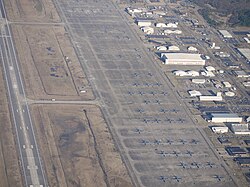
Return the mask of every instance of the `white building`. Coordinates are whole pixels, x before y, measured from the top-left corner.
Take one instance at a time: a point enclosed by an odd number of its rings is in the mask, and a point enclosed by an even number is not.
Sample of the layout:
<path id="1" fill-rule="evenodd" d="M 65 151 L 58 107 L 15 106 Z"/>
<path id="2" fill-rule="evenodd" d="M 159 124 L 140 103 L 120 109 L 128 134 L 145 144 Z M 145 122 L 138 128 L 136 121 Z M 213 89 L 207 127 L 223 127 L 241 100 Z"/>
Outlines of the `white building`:
<path id="1" fill-rule="evenodd" d="M 182 31 L 180 30 L 174 30 L 166 29 L 165 31 L 164 29 L 164 34 L 182 34 Z"/>
<path id="2" fill-rule="evenodd" d="M 234 134 L 244 135 L 248 135 L 250 134 L 249 125 L 250 124 L 245 123 L 247 124 L 241 124 L 237 123 L 239 124 L 231 124 L 231 129 Z"/>
<path id="3" fill-rule="evenodd" d="M 206 80 L 204 79 L 192 79 L 192 82 L 196 84 L 205 84 Z"/>
<path id="4" fill-rule="evenodd" d="M 147 11 L 141 8 L 133 8 L 129 7 L 125 9 L 127 10 L 126 11 L 132 16 L 134 16 L 135 13 L 141 13 Z"/>
<path id="5" fill-rule="evenodd" d="M 212 126 L 212 131 L 215 133 L 227 133 L 228 131 L 228 127 L 224 126 L 214 126 L 213 128 Z"/>
<path id="6" fill-rule="evenodd" d="M 202 75 L 206 77 L 214 77 L 215 76 L 213 72 L 209 71 L 202 71 L 201 74 Z"/>
<path id="7" fill-rule="evenodd" d="M 190 70 L 188 71 L 186 71 L 189 76 L 195 77 L 199 76 L 199 72 L 198 71 Z"/>
<path id="8" fill-rule="evenodd" d="M 227 88 L 231 88 L 232 86 L 229 82 L 225 81 L 221 83 L 223 84 L 223 86 Z"/>
<path id="9" fill-rule="evenodd" d="M 165 46 L 158 46 L 155 48 L 159 51 L 167 51 L 167 47 Z"/>
<path id="10" fill-rule="evenodd" d="M 168 23 L 166 26 L 166 28 L 177 28 L 178 27 L 178 23 Z"/>
<path id="11" fill-rule="evenodd" d="M 199 72 L 193 70 L 185 71 L 181 70 L 178 70 L 173 72 L 175 74 L 173 75 L 180 76 L 190 76 L 194 77 L 199 76 Z"/>
<path id="12" fill-rule="evenodd" d="M 191 97 L 195 97 L 203 95 L 201 93 L 201 92 L 194 90 L 190 90 L 192 91 L 188 91 L 188 92 L 190 96 Z"/>
<path id="13" fill-rule="evenodd" d="M 135 20 L 137 21 L 136 22 L 139 27 L 147 27 L 151 26 L 153 21 L 154 21 L 154 19 L 146 18 L 147 19 L 139 18 Z"/>
<path id="14" fill-rule="evenodd" d="M 190 46 L 186 49 L 189 51 L 193 51 L 194 52 L 198 51 L 196 47 Z"/>
<path id="15" fill-rule="evenodd" d="M 197 65 L 204 66 L 205 64 L 205 60 L 201 58 L 201 56 L 200 54 L 182 53 L 163 53 L 162 52 L 161 57 L 164 62 L 164 64 L 181 65 Z"/>
<path id="16" fill-rule="evenodd" d="M 223 123 L 227 122 L 236 123 L 241 123 L 243 119 L 236 114 L 232 113 L 211 113 L 211 119 L 207 120 L 214 123 Z"/>
<path id="17" fill-rule="evenodd" d="M 164 23 L 156 23 L 155 27 L 156 26 L 158 28 L 166 28 L 168 26 Z"/>
<path id="18" fill-rule="evenodd" d="M 201 101 L 222 101 L 223 100 L 222 95 L 222 94 L 223 93 L 219 92 L 214 96 L 200 96 L 199 99 Z"/>
<path id="19" fill-rule="evenodd" d="M 246 81 L 242 83 L 245 87 L 250 87 L 250 81 Z"/>
<path id="20" fill-rule="evenodd" d="M 180 70 L 175 71 L 173 72 L 175 76 L 182 76 L 180 77 L 184 76 L 187 76 L 187 72 Z"/>
<path id="21" fill-rule="evenodd" d="M 179 51 L 181 49 L 177 46 L 171 45 L 173 46 L 168 46 L 168 50 L 171 51 Z"/>
<path id="22" fill-rule="evenodd" d="M 250 43 L 250 42 L 249 38 L 245 37 L 243 39 L 248 43 Z"/>
<path id="23" fill-rule="evenodd" d="M 230 91 L 226 92 L 225 91 L 225 96 L 232 97 L 236 96 L 235 95 L 235 93 Z"/>
<path id="24" fill-rule="evenodd" d="M 141 29 L 144 33 L 149 34 L 153 34 L 154 32 L 154 28 L 147 26 L 143 27 L 141 27 Z"/>
<path id="25" fill-rule="evenodd" d="M 225 38 L 233 38 L 233 36 L 226 30 L 219 30 L 220 34 Z"/>
<path id="26" fill-rule="evenodd" d="M 205 69 L 210 72 L 213 71 L 215 71 L 215 68 L 212 66 L 206 66 Z"/>
<path id="27" fill-rule="evenodd" d="M 243 56 L 249 61 L 250 61 L 250 49 L 248 48 L 238 48 L 238 50 L 241 54 Z"/>

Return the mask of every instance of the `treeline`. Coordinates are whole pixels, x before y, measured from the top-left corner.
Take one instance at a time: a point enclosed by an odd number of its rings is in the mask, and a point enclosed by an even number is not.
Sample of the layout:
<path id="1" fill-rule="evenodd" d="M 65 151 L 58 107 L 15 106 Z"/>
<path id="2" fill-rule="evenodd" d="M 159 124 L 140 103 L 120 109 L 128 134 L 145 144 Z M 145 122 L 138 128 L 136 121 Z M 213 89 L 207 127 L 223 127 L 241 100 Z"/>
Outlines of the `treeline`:
<path id="1" fill-rule="evenodd" d="M 190 0 L 190 1 L 195 3 L 204 9 L 205 10 L 201 11 L 202 15 L 206 17 L 203 17 L 208 20 L 209 23 L 209 12 L 216 12 L 221 14 L 222 15 L 231 15 L 229 22 L 229 24 L 234 25 L 250 26 L 250 0 Z M 208 4 L 214 8 L 208 8 L 210 7 L 205 4 Z M 210 22 L 215 23 L 215 22 L 210 20 Z"/>

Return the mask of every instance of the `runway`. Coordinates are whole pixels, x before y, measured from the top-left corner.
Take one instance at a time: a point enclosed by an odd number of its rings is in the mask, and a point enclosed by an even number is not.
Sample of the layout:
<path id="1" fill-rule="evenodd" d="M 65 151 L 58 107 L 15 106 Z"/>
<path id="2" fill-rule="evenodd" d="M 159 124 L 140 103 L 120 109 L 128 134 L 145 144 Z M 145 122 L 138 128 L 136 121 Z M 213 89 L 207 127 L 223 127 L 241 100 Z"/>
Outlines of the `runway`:
<path id="1" fill-rule="evenodd" d="M 42 161 L 39 153 L 29 109 L 25 93 L 18 62 L 8 21 L 6 18 L 6 13 L 4 5 L 2 0 L 0 0 L 0 15 L 1 23 L 0 50 L 0 60 L 3 65 L 4 74 L 8 93 L 8 97 L 11 116 L 13 119 L 13 124 L 15 131 L 16 135 L 17 147 L 19 151 L 19 159 L 21 164 L 24 181 L 23 181 L 25 186 L 29 186 L 38 187 L 47 186 L 47 181 L 43 170 Z"/>

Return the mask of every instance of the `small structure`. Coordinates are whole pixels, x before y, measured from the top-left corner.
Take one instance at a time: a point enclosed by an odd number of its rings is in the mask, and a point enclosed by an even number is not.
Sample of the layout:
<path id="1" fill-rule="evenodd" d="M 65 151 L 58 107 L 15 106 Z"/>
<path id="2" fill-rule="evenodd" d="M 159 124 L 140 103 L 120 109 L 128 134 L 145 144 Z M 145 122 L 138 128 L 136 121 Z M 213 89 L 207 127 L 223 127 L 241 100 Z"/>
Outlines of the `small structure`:
<path id="1" fill-rule="evenodd" d="M 166 29 L 165 31 L 164 29 L 164 34 L 182 34 L 182 31 L 180 30 L 174 30 Z"/>
<path id="2" fill-rule="evenodd" d="M 235 95 L 235 93 L 230 91 L 226 92 L 225 91 L 225 95 L 228 97 L 234 97 Z"/>
<path id="3" fill-rule="evenodd" d="M 182 53 L 162 53 L 161 56 L 161 58 L 164 62 L 164 64 L 181 65 L 197 65 L 204 66 L 205 64 L 205 60 L 201 58 L 201 56 L 200 54 Z"/>
<path id="4" fill-rule="evenodd" d="M 186 72 L 181 70 L 178 70 L 173 72 L 174 74 L 174 75 L 179 76 L 183 77 L 181 76 L 187 76 L 187 73 Z"/>
<path id="5" fill-rule="evenodd" d="M 143 27 L 141 29 L 144 33 L 149 34 L 149 35 L 154 33 L 154 28 L 147 26 Z"/>
<path id="6" fill-rule="evenodd" d="M 190 96 L 191 97 L 195 97 L 203 95 L 201 93 L 201 92 L 194 90 L 190 90 L 192 91 L 188 91 L 188 92 Z"/>
<path id="7" fill-rule="evenodd" d="M 229 83 L 229 82 L 225 81 L 221 83 L 225 86 L 223 87 L 230 88 L 233 86 Z"/>
<path id="8" fill-rule="evenodd" d="M 206 80 L 204 79 L 192 79 L 192 82 L 196 84 L 205 84 Z"/>
<path id="9" fill-rule="evenodd" d="M 245 37 L 243 39 L 248 43 L 250 43 L 250 42 L 249 38 Z"/>
<path id="10" fill-rule="evenodd" d="M 202 101 L 222 101 L 223 100 L 222 95 L 222 93 L 220 92 L 216 92 L 218 93 L 214 96 L 199 96 L 199 100 Z"/>
<path id="11" fill-rule="evenodd" d="M 181 49 L 177 46 L 171 45 L 173 46 L 168 46 L 168 50 L 171 51 L 179 51 Z"/>
<path id="12" fill-rule="evenodd" d="M 211 72 L 211 71 L 215 71 L 215 68 L 212 66 L 207 66 L 205 67 L 206 71 Z"/>
<path id="13" fill-rule="evenodd" d="M 250 87 L 250 81 L 246 81 L 242 83 L 245 87 Z"/>
<path id="14" fill-rule="evenodd" d="M 127 7 L 126 10 L 127 11 L 129 15 L 134 16 L 135 13 L 141 13 L 145 11 L 147 11 L 141 8 L 135 8 Z"/>
<path id="15" fill-rule="evenodd" d="M 227 133 L 228 131 L 228 127 L 224 126 L 214 126 L 211 128 L 214 133 Z"/>
<path id="16" fill-rule="evenodd" d="M 186 71 L 189 76 L 195 77 L 199 76 L 199 72 L 198 71 L 190 70 L 188 71 Z"/>
<path id="17" fill-rule="evenodd" d="M 231 142 L 228 138 L 224 137 L 219 137 L 218 140 L 221 144 L 226 145 L 230 145 L 231 143 Z"/>
<path id="18" fill-rule="evenodd" d="M 242 71 L 234 71 L 235 76 L 239 78 L 246 78 L 250 77 L 250 74 L 245 72 L 246 71 L 240 70 Z"/>
<path id="19" fill-rule="evenodd" d="M 164 23 L 157 23 L 154 25 L 158 28 L 166 28 L 168 26 Z"/>
<path id="20" fill-rule="evenodd" d="M 214 77 L 215 75 L 213 72 L 209 71 L 202 71 L 201 74 L 202 75 L 206 77 Z"/>
<path id="21" fill-rule="evenodd" d="M 194 52 L 198 51 L 196 47 L 190 46 L 186 49 L 189 51 L 193 51 Z"/>
<path id="22" fill-rule="evenodd" d="M 151 18 L 138 18 L 137 17 L 136 22 L 139 27 L 147 27 L 151 26 L 153 21 L 155 20 Z"/>
<path id="23" fill-rule="evenodd" d="M 224 38 L 233 38 L 233 36 L 226 30 L 219 30 L 219 32 L 223 37 Z"/>
<path id="24" fill-rule="evenodd" d="M 249 125 L 248 123 L 244 124 L 237 123 L 235 124 L 231 124 L 231 129 L 234 134 L 243 135 L 248 135 L 250 134 Z"/>
<path id="25" fill-rule="evenodd" d="M 178 23 L 168 23 L 166 26 L 166 28 L 177 28 L 178 27 Z"/>
<path id="26" fill-rule="evenodd" d="M 178 70 L 173 72 L 176 76 L 190 76 L 194 77 L 199 76 L 199 72 L 193 70 L 185 71 L 181 70 Z"/>
<path id="27" fill-rule="evenodd" d="M 165 46 L 159 46 L 155 48 L 159 51 L 167 51 L 167 47 Z"/>
<path id="28" fill-rule="evenodd" d="M 161 17 L 161 16 L 165 16 L 166 15 L 166 11 L 160 10 L 153 10 L 153 13 Z"/>
<path id="29" fill-rule="evenodd" d="M 236 114 L 234 113 L 212 113 L 208 116 L 211 117 L 207 120 L 210 122 L 217 123 L 223 123 L 227 122 L 236 123 L 241 123 L 243 119 Z"/>

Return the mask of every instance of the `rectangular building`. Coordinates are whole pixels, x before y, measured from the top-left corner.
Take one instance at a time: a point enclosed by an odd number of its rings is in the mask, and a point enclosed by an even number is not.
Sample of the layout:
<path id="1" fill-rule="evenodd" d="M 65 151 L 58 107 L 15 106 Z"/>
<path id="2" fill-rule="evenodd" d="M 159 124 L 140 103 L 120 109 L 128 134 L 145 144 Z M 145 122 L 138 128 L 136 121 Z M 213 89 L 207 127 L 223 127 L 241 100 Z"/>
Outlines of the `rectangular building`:
<path id="1" fill-rule="evenodd" d="M 228 122 L 237 123 L 241 123 L 243 119 L 236 114 L 234 113 L 211 113 L 210 116 L 211 118 L 207 121 L 210 121 L 214 123 L 223 123 Z"/>
<path id="2" fill-rule="evenodd" d="M 244 135 L 248 135 L 250 134 L 249 125 L 250 124 L 231 124 L 231 129 L 234 134 Z"/>
<path id="3" fill-rule="evenodd" d="M 244 155 L 248 152 L 243 148 L 239 147 L 227 147 L 225 148 L 229 155 L 233 156 L 237 155 L 241 156 L 239 155 Z"/>
<path id="4" fill-rule="evenodd" d="M 219 30 L 219 32 L 223 37 L 224 38 L 233 38 L 233 36 L 226 30 Z"/>
<path id="5" fill-rule="evenodd" d="M 228 131 L 228 127 L 224 126 L 219 126 L 221 127 L 215 126 L 213 128 L 212 126 L 212 131 L 215 133 L 227 133 Z"/>
<path id="6" fill-rule="evenodd" d="M 249 62 L 250 60 L 250 49 L 248 48 L 238 48 L 238 50 L 242 56 L 244 56 Z"/>
<path id="7" fill-rule="evenodd" d="M 152 18 L 137 18 L 136 20 L 136 24 L 140 27 L 144 27 L 151 26 L 153 21 L 155 20 Z"/>
<path id="8" fill-rule="evenodd" d="M 239 157 L 235 158 L 235 160 L 240 166 L 244 166 L 249 167 L 250 165 L 250 157 Z"/>
<path id="9" fill-rule="evenodd" d="M 223 99 L 221 93 L 222 92 L 218 92 L 217 94 L 213 96 L 214 95 L 210 96 L 199 96 L 199 100 L 202 101 L 222 101 Z"/>
<path id="10" fill-rule="evenodd" d="M 197 65 L 204 66 L 205 64 L 205 60 L 201 58 L 201 56 L 200 54 L 182 53 L 162 53 L 161 56 L 161 58 L 164 62 L 164 64 L 175 65 Z"/>

